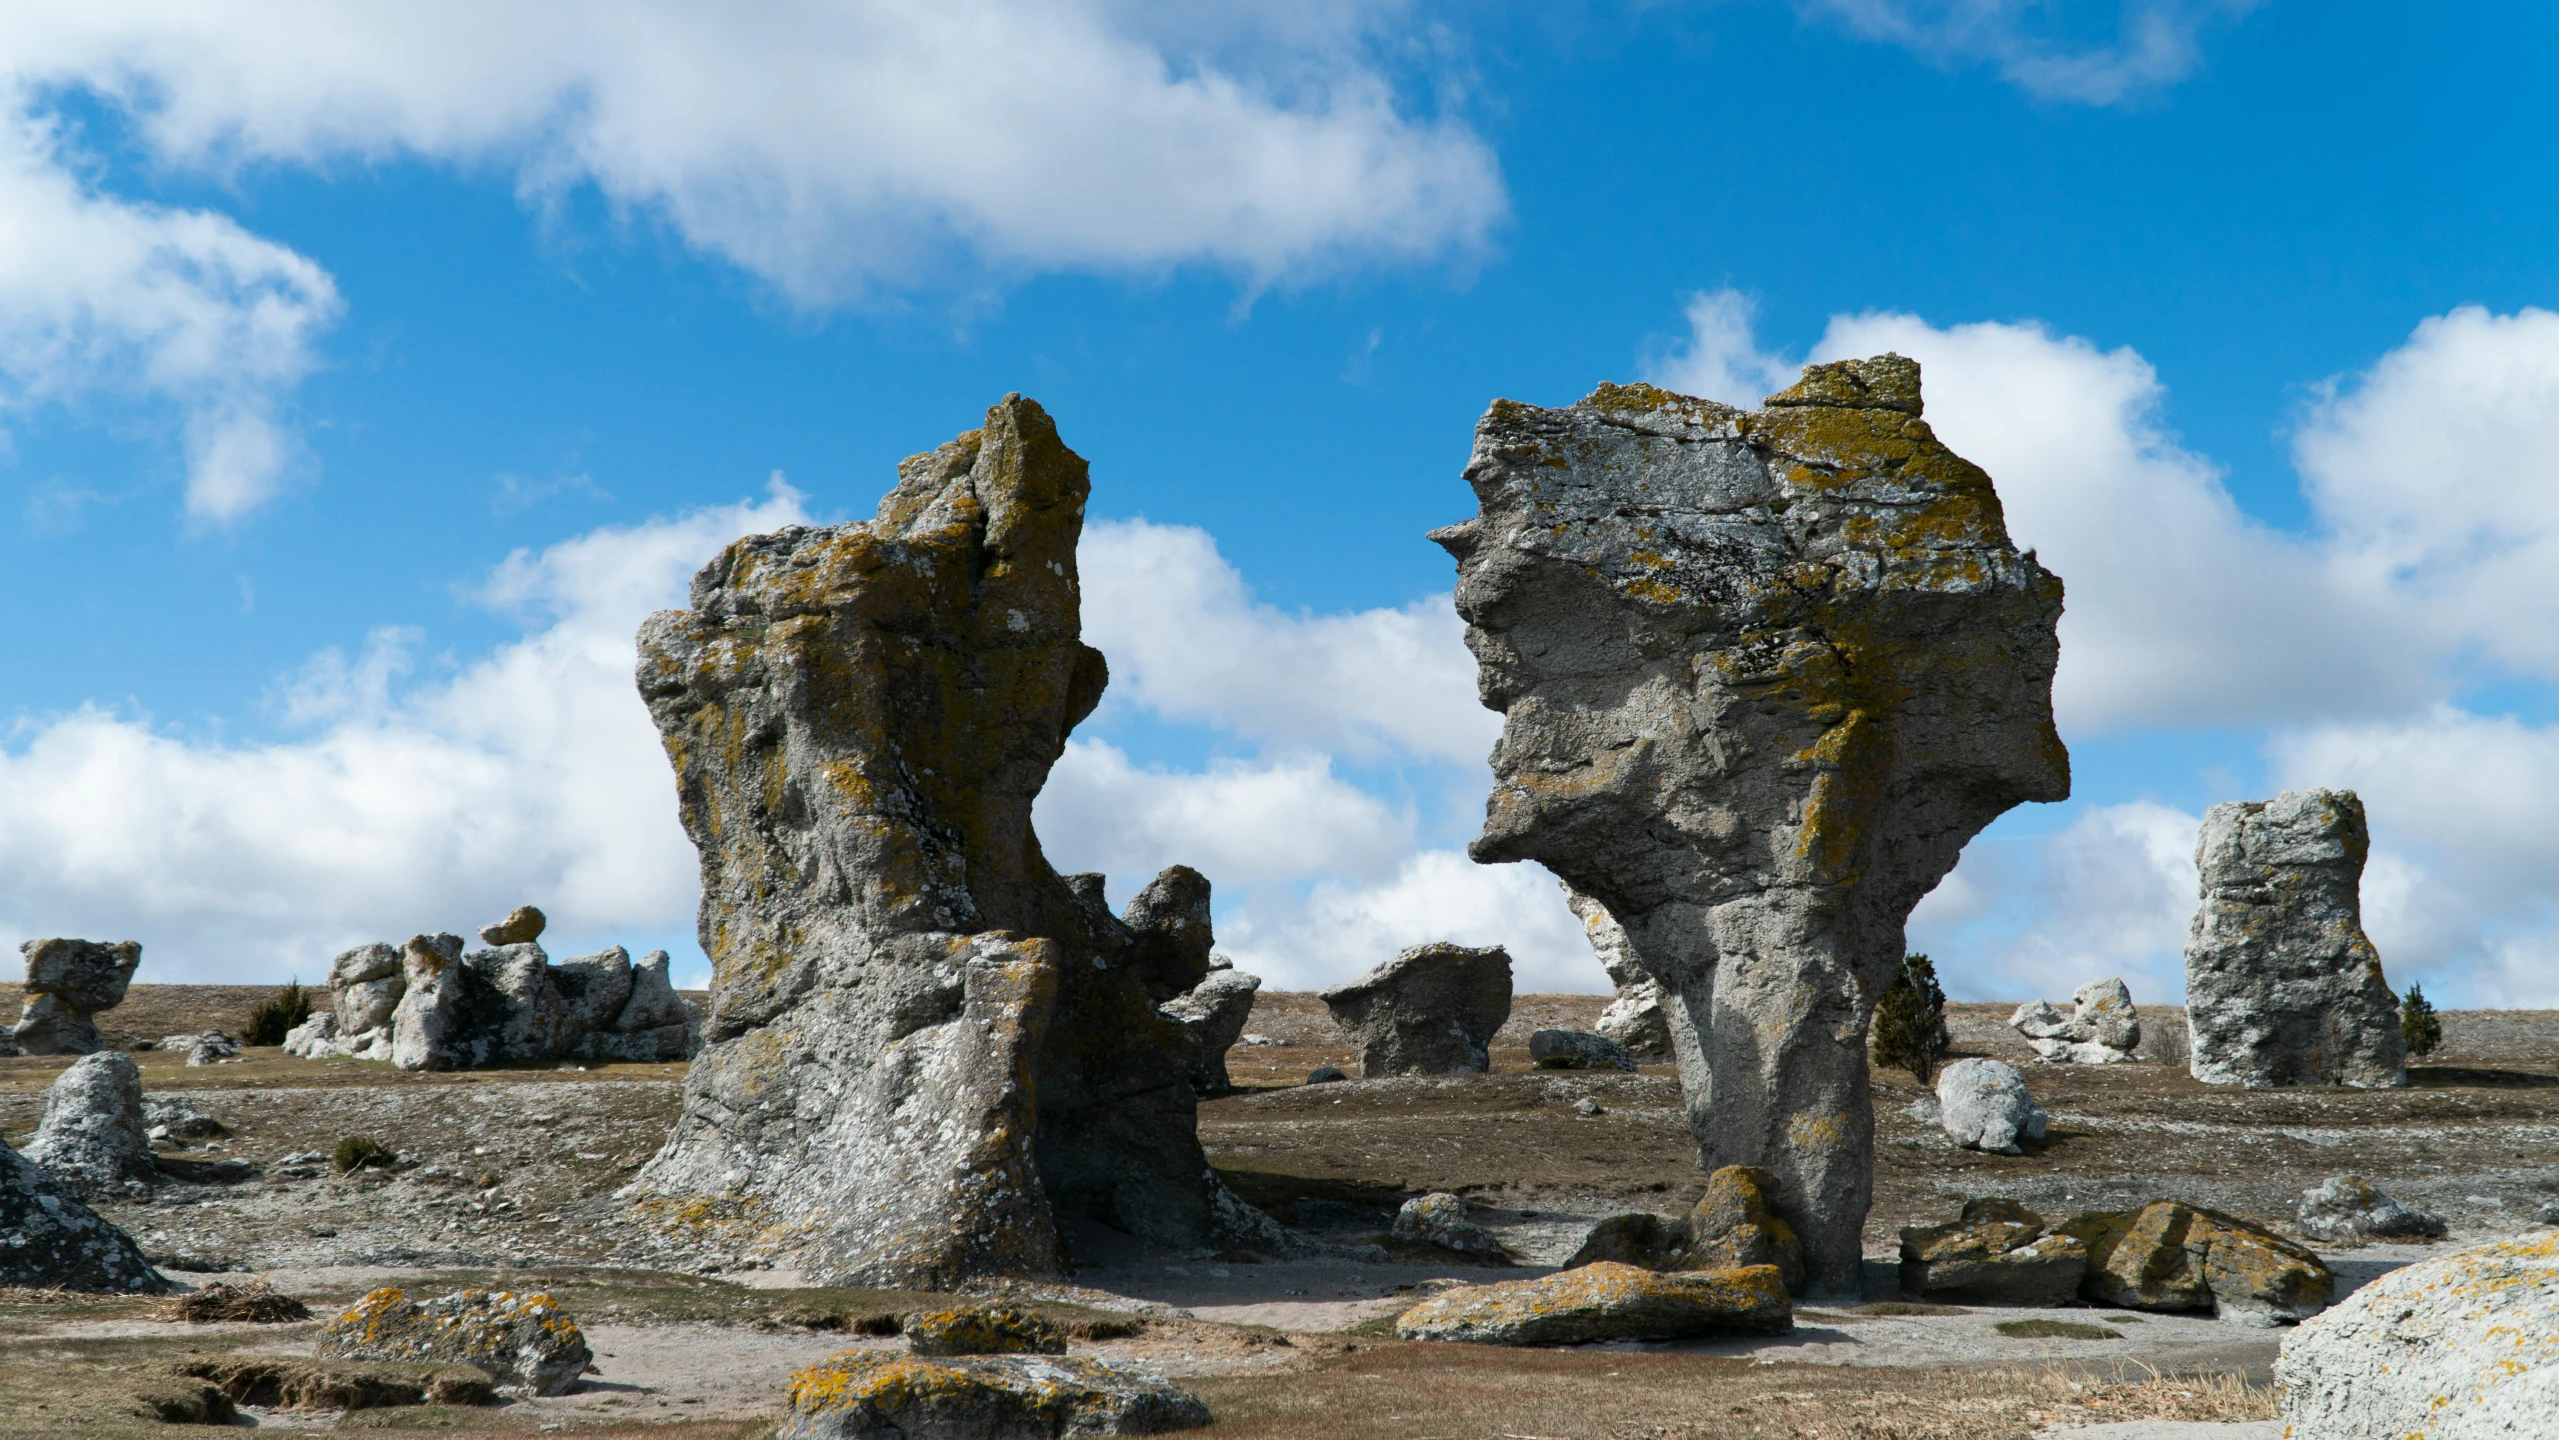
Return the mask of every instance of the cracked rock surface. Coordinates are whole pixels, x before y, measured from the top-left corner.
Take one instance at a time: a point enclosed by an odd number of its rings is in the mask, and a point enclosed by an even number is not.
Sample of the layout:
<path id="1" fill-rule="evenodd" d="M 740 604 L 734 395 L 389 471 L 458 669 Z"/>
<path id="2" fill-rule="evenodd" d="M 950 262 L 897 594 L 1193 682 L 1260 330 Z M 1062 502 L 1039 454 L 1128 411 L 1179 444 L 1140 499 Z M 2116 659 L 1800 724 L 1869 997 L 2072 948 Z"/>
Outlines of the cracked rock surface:
<path id="1" fill-rule="evenodd" d="M 1991 478 L 1938 442 L 1922 416 L 1918 365 L 1891 355 L 1808 367 L 1801 382 L 1753 413 L 1644 386 L 1606 386 L 1564 410 L 1497 401 L 1479 423 L 1468 469 L 1480 515 L 1432 535 L 1459 563 L 1458 598 L 1485 705 L 1506 715 L 1484 829 L 1469 852 L 1485 864 L 1537 859 L 1623 926 L 1632 956 L 1660 983 L 1702 1164 L 1763 1167 L 1804 1241 L 1816 1287 L 1852 1288 L 1872 1189 L 1873 1133 L 1865 1039 L 1873 1001 L 1902 957 L 1908 912 L 1952 868 L 1969 838 L 2014 804 L 2066 798 L 2069 764 L 2050 712 L 2062 583 L 2010 542 Z"/>
<path id="2" fill-rule="evenodd" d="M 1076 549 L 1090 482 L 1039 405 L 1012 395 L 988 411 L 984 426 L 905 462 L 873 521 L 819 529 L 797 526 L 736 541 L 693 579 L 690 609 L 653 615 L 639 633 L 638 683 L 675 772 L 681 819 L 701 858 L 700 940 L 715 965 L 711 1009 L 673 1136 L 630 1188 L 635 1208 L 669 1236 L 795 1265 L 839 1283 L 948 1285 L 977 1276 L 1061 1274 L 1067 1240 L 1095 1225 L 1148 1244 L 1189 1247 L 1276 1242 L 1211 1174 L 1197 1140 L 1188 1033 L 1155 1009 L 1207 973 L 1206 883 L 1190 871 L 1160 875 L 1126 924 L 1049 865 L 1031 825 L 1031 809 L 1072 728 L 1098 704 L 1108 675 L 1102 655 L 1081 641 Z"/>

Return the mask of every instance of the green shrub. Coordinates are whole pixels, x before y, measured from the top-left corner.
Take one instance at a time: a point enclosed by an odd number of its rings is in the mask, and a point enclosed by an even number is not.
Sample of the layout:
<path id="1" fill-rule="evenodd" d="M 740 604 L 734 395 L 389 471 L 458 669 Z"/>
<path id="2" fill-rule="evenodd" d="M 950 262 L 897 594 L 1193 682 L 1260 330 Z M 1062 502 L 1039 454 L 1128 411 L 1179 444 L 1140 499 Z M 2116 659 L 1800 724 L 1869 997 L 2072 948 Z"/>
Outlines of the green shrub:
<path id="1" fill-rule="evenodd" d="M 2442 1025 L 2435 1009 L 2423 995 L 2421 987 L 2413 981 L 2400 1006 L 2400 1026 L 2407 1053 L 2412 1057 L 2426 1055 L 2439 1048 L 2442 1040 Z"/>
<path id="2" fill-rule="evenodd" d="M 343 1175 L 367 1167 L 388 1167 L 396 1158 L 394 1152 L 373 1137 L 350 1135 L 341 1139 L 335 1148 L 332 1161 L 334 1168 Z"/>
<path id="3" fill-rule="evenodd" d="M 250 1046 L 278 1046 L 283 1044 L 288 1033 L 308 1020 L 312 1012 L 310 998 L 296 980 L 254 1010 L 242 1033 L 243 1043 Z"/>
<path id="4" fill-rule="evenodd" d="M 1872 1030 L 1873 1052 L 1877 1062 L 1905 1069 L 1922 1085 L 1930 1083 L 1937 1065 L 1951 1049 L 1951 1037 L 1944 1020 L 1945 995 L 1936 978 L 1933 965 L 1925 954 L 1907 955 L 1898 972 L 1877 1003 Z"/>

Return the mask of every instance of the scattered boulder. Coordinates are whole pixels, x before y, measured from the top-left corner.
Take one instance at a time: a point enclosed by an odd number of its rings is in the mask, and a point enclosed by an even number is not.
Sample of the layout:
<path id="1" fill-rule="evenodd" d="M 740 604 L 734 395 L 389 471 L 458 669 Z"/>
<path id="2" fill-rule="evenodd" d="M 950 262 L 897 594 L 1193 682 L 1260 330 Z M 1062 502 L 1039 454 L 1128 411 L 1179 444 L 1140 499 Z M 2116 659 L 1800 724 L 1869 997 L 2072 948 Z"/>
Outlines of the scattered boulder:
<path id="1" fill-rule="evenodd" d="M 2047 1113 L 2033 1100 L 2023 1073 L 2001 1061 L 1969 1057 L 1948 1065 L 1939 1075 L 1936 1087 L 1940 1126 L 1949 1137 L 1963 1147 L 2009 1154 L 2023 1154 L 2019 1139 L 2041 1140 L 2046 1133 Z"/>
<path id="2" fill-rule="evenodd" d="M 2062 584 L 2010 541 L 1990 478 L 1941 444 L 1922 418 L 1918 365 L 1891 355 L 1808 367 L 1801 382 L 1751 413 L 1641 385 L 1608 385 L 1564 410 L 1497 401 L 1479 423 L 1467 472 L 1481 515 L 1432 535 L 1458 560 L 1457 600 L 1485 703 L 1506 713 L 1484 829 L 1468 853 L 1482 863 L 1537 860 L 1614 917 L 1641 969 L 1662 984 L 1702 1165 L 1765 1168 L 1798 1225 L 1818 1288 L 1854 1291 L 1874 1176 L 1864 997 L 1881 993 L 1902 962 L 1907 913 L 1954 866 L 1969 838 L 2011 806 L 2068 795 L 2067 755 L 2051 719 Z"/>
<path id="3" fill-rule="evenodd" d="M 241 1057 L 242 1048 L 238 1041 L 220 1032 L 207 1032 L 198 1035 L 185 1037 L 169 1037 L 161 1042 L 160 1049 L 183 1051 L 187 1066 L 203 1066 Z M 172 1045 L 169 1040 L 178 1040 L 180 1044 Z"/>
<path id="4" fill-rule="evenodd" d="M 515 907 L 501 922 L 480 928 L 478 932 L 485 945 L 500 948 L 536 942 L 547 926 L 547 918 L 541 910 L 531 905 Z"/>
<path id="5" fill-rule="evenodd" d="M 1285 1248 L 1279 1229 L 1223 1188 L 1198 1144 L 1189 1034 L 1154 1008 L 1203 978 L 1197 885 L 1168 871 L 1123 921 L 1045 860 L 1032 821 L 1034 803 L 1071 730 L 1100 703 L 1108 665 L 1081 637 L 1076 560 L 1089 475 L 1040 406 L 1014 395 L 988 410 L 984 425 L 905 463 L 872 521 L 741 537 L 694 576 L 688 609 L 654 614 L 640 629 L 637 681 L 674 771 L 680 819 L 701 860 L 700 930 L 714 968 L 712 1009 L 670 1138 L 625 1192 L 633 1222 L 686 1253 L 754 1257 L 809 1272 L 813 1283 L 950 1288 L 981 1276 L 1056 1277 L 1068 1258 L 1061 1242 L 1107 1227 L 1146 1245 L 1186 1251 Z"/>
<path id="6" fill-rule="evenodd" d="M 1489 1042 L 1509 1016 L 1512 993 L 1511 958 L 1501 947 L 1469 947 L 1439 942 L 1408 948 L 1361 979 L 1318 992 L 1333 1019 L 1360 1054 L 1363 1077 L 1476 1073 L 1489 1071 Z"/>
<path id="7" fill-rule="evenodd" d="M 302 1301 L 274 1289 L 263 1279 L 237 1285 L 227 1282 L 214 1282 L 175 1298 L 165 1308 L 169 1317 L 187 1323 L 287 1323 L 310 1319 L 311 1311 Z"/>
<path id="8" fill-rule="evenodd" d="M 1630 1072 L 1637 1070 L 1636 1062 L 1626 1046 L 1601 1034 L 1555 1029 L 1544 1029 L 1533 1032 L 1529 1048 L 1533 1062 L 1541 1068 L 1560 1069 L 1609 1069 Z"/>
<path id="9" fill-rule="evenodd" d="M 1065 1354 L 1067 1349 L 1065 1334 L 1057 1325 L 1031 1312 L 1012 1307 L 967 1305 L 906 1317 L 901 1328 L 912 1353 L 927 1356 L 987 1355 L 1020 1353 Z"/>
<path id="10" fill-rule="evenodd" d="M 225 1137 L 231 1134 L 230 1127 L 213 1117 L 198 1112 L 186 1101 L 164 1097 L 147 1095 L 141 1100 L 146 1137 L 153 1142 L 196 1140 Z"/>
<path id="11" fill-rule="evenodd" d="M 2360 924 L 2359 884 L 2370 846 L 2364 806 L 2353 791 L 2315 789 L 2281 794 L 2272 801 L 2218 803 L 2207 812 L 2197 843 L 2201 896 L 2185 954 L 2192 1075 L 2206 1083 L 2258 1086 L 2337 1084 L 2371 1088 L 2406 1084 L 2398 998 L 2384 978 L 2380 957 Z"/>
<path id="12" fill-rule="evenodd" d="M 335 974 L 352 976 L 339 989 L 334 1021 L 323 1026 L 318 1016 L 286 1037 L 287 1050 L 313 1058 L 330 1055 L 388 1059 L 406 1069 L 444 1070 L 564 1059 L 666 1061 L 687 1059 L 699 1048 L 700 1012 L 671 988 L 666 952 L 656 951 L 634 963 L 620 946 L 553 964 L 537 942 L 527 940 L 465 952 L 459 935 L 415 936 L 400 953 L 387 946 L 362 946 L 341 956 Z M 399 974 L 378 974 L 385 953 L 399 955 Z M 484 927 L 483 933 L 512 933 L 504 925 Z M 350 1033 L 350 1023 L 370 1027 Z"/>
<path id="13" fill-rule="evenodd" d="M 105 1044 L 92 1019 L 95 1013 L 116 1007 L 124 1000 L 143 948 L 133 941 L 110 943 L 59 937 L 28 940 L 19 945 L 26 962 L 25 1006 L 9 1038 L 20 1054 L 37 1055 L 97 1053 Z"/>
<path id="14" fill-rule="evenodd" d="M 692 1059 L 701 1049 L 703 1017 L 698 1007 L 674 990 L 671 979 L 671 961 L 666 951 L 656 949 L 631 965 L 629 995 L 609 1029 L 589 1033 L 575 1048 L 576 1058 L 647 1063 Z"/>
<path id="15" fill-rule="evenodd" d="M 1576 1253 L 1564 1263 L 1568 1269 L 1602 1261 L 1635 1265 L 1658 1271 L 1711 1271 L 1766 1265 L 1776 1269 L 1790 1294 L 1801 1288 L 1807 1275 L 1803 1248 L 1793 1226 L 1773 1211 L 1768 1200 L 1774 1177 L 1750 1167 L 1729 1166 L 1710 1174 L 1704 1193 L 1687 1214 L 1672 1220 L 1638 1211 L 1607 1217 L 1595 1224 Z"/>
<path id="16" fill-rule="evenodd" d="M 2126 984 L 2118 977 L 2084 984 L 2074 995 L 2074 1013 L 2066 1016 L 2048 1002 L 2038 1000 L 2019 1007 L 2008 1022 L 2028 1040 L 2040 1059 L 2051 1062 L 2097 1064 L 2132 1062 L 2143 1032 Z"/>
<path id="17" fill-rule="evenodd" d="M 2559 1409 L 2559 1235 L 2537 1234 L 2472 1247 L 2383 1274 L 2286 1337 L 2274 1370 L 2290 1434 L 2324 1440 L 2392 1440 L 2421 1435 L 2431 1440 L 2483 1440 L 2546 1434 Z"/>
<path id="18" fill-rule="evenodd" d="M 600 1032 L 610 1033 L 628 1005 L 635 985 L 634 965 L 625 948 L 613 946 L 597 953 L 565 959 L 550 967 L 547 979 L 560 1004 L 559 1023 L 563 1037 L 575 1037 L 561 1049 L 571 1051 L 583 1048 L 583 1040 Z"/>
<path id="19" fill-rule="evenodd" d="M 2088 1263 L 2088 1247 L 2073 1235 L 2048 1230 L 2043 1217 L 2012 1200 L 1991 1198 L 1967 1200 L 1954 1224 L 1905 1227 L 1900 1231 L 1900 1287 L 1910 1297 L 1934 1302 L 2034 1306 L 2062 1306 L 2077 1297 Z"/>
<path id="20" fill-rule="evenodd" d="M 2153 1311 L 2211 1310 L 2227 1321 L 2264 1326 L 2296 1321 L 2318 1312 L 2333 1294 L 2333 1275 L 2314 1253 L 2248 1222 L 2214 1211 L 2161 1198 L 2133 1212 L 2081 1212 L 2051 1228 L 2078 1239 L 2087 1249 L 2088 1267 L 2081 1282 L 2081 1296 L 2097 1302 Z"/>
<path id="21" fill-rule="evenodd" d="M 1347 1073 L 1336 1067 L 1325 1066 L 1313 1068 L 1309 1073 L 1305 1083 L 1311 1085 L 1344 1082 L 1350 1078 Z"/>
<path id="22" fill-rule="evenodd" d="M 1586 936 L 1617 994 L 1595 1023 L 1598 1033 L 1618 1042 L 1638 1060 L 1662 1061 L 1672 1059 L 1673 1049 L 1668 1016 L 1659 985 L 1641 966 L 1628 944 L 1624 930 L 1599 902 L 1573 889 L 1569 883 L 1561 882 L 1569 907 L 1584 925 Z"/>
<path id="23" fill-rule="evenodd" d="M 1143 1435 L 1203 1427 L 1212 1423 L 1209 1409 L 1195 1396 L 1151 1374 L 1091 1359 L 1022 1355 L 990 1355 L 931 1359 L 857 1350 L 842 1353 L 791 1377 L 787 1416 L 775 1434 L 778 1440 L 868 1440 L 891 1436 L 912 1440 L 1031 1440 L 1035 1437 Z"/>
<path id="24" fill-rule="evenodd" d="M 522 1295 L 471 1288 L 419 1303 L 394 1287 L 374 1290 L 324 1326 L 314 1356 L 319 1359 L 469 1364 L 483 1371 L 505 1392 L 543 1396 L 569 1393 L 594 1357 L 580 1330 L 546 1294 Z"/>
<path id="25" fill-rule="evenodd" d="M 1391 1232 L 1395 1239 L 1409 1243 L 1425 1244 L 1481 1259 L 1508 1260 L 1502 1244 L 1488 1229 L 1466 1218 L 1464 1199 L 1452 1193 L 1435 1192 L 1404 1202 L 1394 1220 Z"/>
<path id="26" fill-rule="evenodd" d="M 1156 1006 L 1160 1013 L 1184 1027 L 1190 1046 L 1189 1075 L 1192 1088 L 1200 1094 L 1212 1094 L 1232 1088 L 1225 1057 L 1247 1024 L 1261 978 L 1229 967 L 1211 970 L 1194 988 Z"/>
<path id="27" fill-rule="evenodd" d="M 2328 1244 L 2357 1245 L 2378 1239 L 2434 1239 L 2443 1237 L 2448 1229 L 2445 1220 L 2384 1195 L 2359 1176 L 2335 1176 L 2304 1192 L 2295 1227 L 2306 1237 Z"/>
<path id="28" fill-rule="evenodd" d="M 2536 1223 L 2543 1226 L 2559 1226 L 2559 1202 L 2545 1202 L 2538 1207 L 2535 1217 Z"/>
<path id="29" fill-rule="evenodd" d="M 0 1141 L 0 1287 L 160 1293 L 169 1285 L 126 1232 L 97 1214 L 38 1165 Z"/>
<path id="30" fill-rule="evenodd" d="M 62 1188 L 84 1200 L 140 1194 L 158 1179 L 143 1111 L 139 1070 L 129 1056 L 109 1050 L 83 1056 L 62 1072 L 48 1088 L 41 1126 L 25 1150 L 25 1158 L 43 1168 Z"/>
<path id="31" fill-rule="evenodd" d="M 169 1365 L 172 1374 L 212 1383 L 232 1402 L 288 1411 L 350 1411 L 423 1405 L 472 1406 L 491 1404 L 497 1396 L 489 1375 L 474 1366 L 371 1363 L 337 1363 L 270 1356 L 232 1356 L 184 1358 Z"/>
<path id="32" fill-rule="evenodd" d="M 1793 1328 L 1791 1300 L 1774 1266 L 1668 1275 L 1628 1265 L 1601 1261 L 1536 1279 L 1448 1290 L 1405 1312 L 1396 1322 L 1396 1333 L 1404 1339 L 1519 1346 L 1573 1345 L 1609 1341 L 1668 1341 L 1720 1334 L 1779 1334 Z"/>
<path id="33" fill-rule="evenodd" d="M 287 1052 L 312 1059 L 337 1054 L 366 1059 L 392 1059 L 395 1014 L 407 988 L 401 947 L 372 942 L 349 949 L 334 958 L 328 980 L 334 996 L 330 1011 L 316 1014 L 286 1037 Z"/>

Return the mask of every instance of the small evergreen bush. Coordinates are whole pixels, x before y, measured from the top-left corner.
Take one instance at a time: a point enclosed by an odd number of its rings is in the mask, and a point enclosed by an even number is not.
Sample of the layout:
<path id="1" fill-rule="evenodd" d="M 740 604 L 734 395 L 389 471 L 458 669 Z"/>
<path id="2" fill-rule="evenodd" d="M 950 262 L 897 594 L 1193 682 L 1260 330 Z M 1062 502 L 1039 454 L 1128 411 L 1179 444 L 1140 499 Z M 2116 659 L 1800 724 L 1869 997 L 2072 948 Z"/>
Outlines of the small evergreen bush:
<path id="1" fill-rule="evenodd" d="M 311 999 L 296 980 L 256 1008 L 242 1031 L 243 1043 L 250 1046 L 278 1046 L 283 1044 L 288 1033 L 308 1020 L 312 1012 Z"/>
<path id="2" fill-rule="evenodd" d="M 338 1173 L 345 1174 L 367 1167 L 388 1167 L 396 1158 L 394 1152 L 373 1137 L 350 1135 L 341 1139 L 335 1148 L 331 1162 Z"/>
<path id="3" fill-rule="evenodd" d="M 2434 1006 L 2423 996 L 2421 987 L 2413 981 L 2400 1006 L 2400 1025 L 2407 1054 L 2412 1057 L 2427 1055 L 2438 1048 L 2442 1040 L 2442 1025 Z"/>
<path id="4" fill-rule="evenodd" d="M 1908 1070 L 1920 1085 L 1929 1084 L 1938 1065 L 1951 1049 L 1951 1037 L 1944 1020 L 1945 995 L 1935 976 L 1932 961 L 1924 954 L 1907 955 L 1898 972 L 1877 1003 L 1872 1030 L 1873 1052 L 1877 1062 Z"/>

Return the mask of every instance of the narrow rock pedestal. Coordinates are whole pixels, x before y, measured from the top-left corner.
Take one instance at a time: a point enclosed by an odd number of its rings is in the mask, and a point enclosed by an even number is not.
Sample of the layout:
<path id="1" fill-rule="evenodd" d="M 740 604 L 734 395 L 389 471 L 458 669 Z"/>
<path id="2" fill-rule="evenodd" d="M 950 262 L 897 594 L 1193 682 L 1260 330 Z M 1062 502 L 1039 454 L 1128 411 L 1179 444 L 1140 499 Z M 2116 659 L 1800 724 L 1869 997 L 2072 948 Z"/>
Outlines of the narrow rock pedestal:
<path id="1" fill-rule="evenodd" d="M 1459 562 L 1458 600 L 1484 703 L 1506 715 L 1477 861 L 1538 860 L 1622 925 L 1632 954 L 1660 986 L 1703 1166 L 1752 1165 L 1774 1176 L 1778 1208 L 1798 1218 L 1816 1289 L 1853 1293 L 1872 1188 L 1872 1123 L 1865 1038 L 1874 1001 L 1903 957 L 1905 919 L 1981 828 L 2016 803 L 2065 799 L 2069 764 L 2050 712 L 2062 583 L 2010 543 L 1990 477 L 1940 444 L 1922 418 L 1917 364 L 1889 356 L 1808 367 L 1802 382 L 1750 413 L 1644 386 L 1606 386 L 1565 410 L 1496 402 L 1481 420 L 1467 473 L 1481 514 L 1433 535 Z"/>

